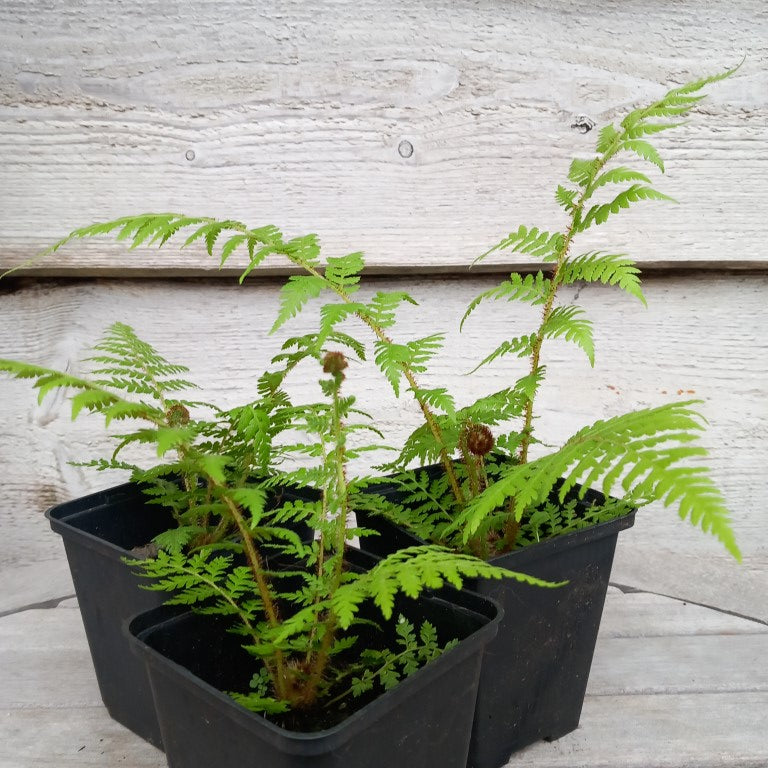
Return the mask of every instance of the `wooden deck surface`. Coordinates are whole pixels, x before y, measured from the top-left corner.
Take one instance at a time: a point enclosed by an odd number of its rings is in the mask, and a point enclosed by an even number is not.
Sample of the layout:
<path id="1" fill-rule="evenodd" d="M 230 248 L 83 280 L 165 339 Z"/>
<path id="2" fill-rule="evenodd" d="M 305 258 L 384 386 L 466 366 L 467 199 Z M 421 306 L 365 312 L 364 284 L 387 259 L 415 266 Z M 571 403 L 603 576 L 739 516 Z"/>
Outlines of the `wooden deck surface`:
<path id="1" fill-rule="evenodd" d="M 553 743 L 540 742 L 514 755 L 507 764 L 512 768 L 756 768 L 768 767 L 768 624 L 655 594 L 610 588 L 580 727 L 574 732 Z M 0 768 L 77 768 L 94 767 L 159 768 L 166 765 L 164 755 L 109 718 L 100 699 L 75 598 L 66 598 L 49 606 L 21 609 L 0 618 Z"/>

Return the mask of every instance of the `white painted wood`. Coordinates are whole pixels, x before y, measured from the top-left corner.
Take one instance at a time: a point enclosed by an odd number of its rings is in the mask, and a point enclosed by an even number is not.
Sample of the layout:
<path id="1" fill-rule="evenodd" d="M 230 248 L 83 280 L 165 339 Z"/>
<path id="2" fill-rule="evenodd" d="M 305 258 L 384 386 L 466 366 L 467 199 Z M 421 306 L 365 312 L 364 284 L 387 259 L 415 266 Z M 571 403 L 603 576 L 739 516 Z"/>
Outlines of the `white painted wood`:
<path id="1" fill-rule="evenodd" d="M 621 534 L 613 580 L 768 620 L 768 540 L 763 511 L 768 505 L 765 475 L 768 415 L 764 373 L 768 368 L 768 318 L 764 311 L 768 277 L 745 275 L 647 280 L 648 310 L 612 289 L 596 285 L 579 291 L 579 299 L 596 323 L 597 363 L 592 370 L 576 347 L 554 344 L 544 351 L 551 378 L 542 391 L 538 425 L 542 439 L 555 444 L 594 419 L 689 397 L 701 398 L 710 427 L 703 441 L 712 451 L 711 467 L 732 509 L 745 564 L 732 563 L 715 541 L 679 521 L 671 510 L 648 508 L 640 513 L 634 529 Z M 0 306 L 0 356 L 21 358 L 78 372 L 88 347 L 111 321 L 126 320 L 170 358 L 188 364 L 205 397 L 222 405 L 234 405 L 254 395 L 253 384 L 282 341 L 266 333 L 276 310 L 277 285 L 256 283 L 241 288 L 222 284 L 111 281 L 77 284 L 43 283 L 5 295 Z M 2 380 L 0 459 L 6 478 L 0 503 L 0 573 L 10 592 L 27 588 L 27 574 L 16 570 L 33 562 L 61 560 L 63 548 L 40 513 L 49 505 L 119 481 L 70 466 L 67 462 L 103 454 L 107 449 L 98 420 L 86 418 L 71 425 L 67 404 L 60 393 L 38 405 L 27 382 Z M 371 281 L 364 291 L 407 287 L 422 304 L 404 312 L 395 337 L 405 340 L 448 328 L 447 348 L 435 362 L 424 384 L 445 385 L 456 392 L 460 404 L 499 388 L 523 370 L 504 362 L 470 378 L 463 375 L 513 328 L 517 334 L 534 328 L 537 310 L 515 305 L 482 305 L 460 336 L 455 327 L 467 299 L 493 284 L 488 277 L 459 282 L 437 278 L 406 283 L 390 280 Z M 408 399 L 395 400 L 371 364 L 352 365 L 346 386 L 372 414 L 389 441 L 398 441 L 420 423 L 418 411 Z M 298 400 L 317 399 L 317 371 L 310 369 L 296 375 L 290 385 Z M 313 307 L 284 330 L 300 334 L 313 329 Z M 66 587 L 47 597 L 69 594 Z"/>
<path id="2" fill-rule="evenodd" d="M 709 4 L 705 13 L 696 0 L 657 4 L 571 0 L 469 3 L 289 1 L 279 4 L 230 0 L 215 3 L 170 1 L 157 8 L 111 0 L 55 3 L 3 2 L 0 12 L 0 268 L 18 264 L 71 229 L 95 220 L 149 210 L 176 210 L 242 218 L 253 224 L 275 223 L 293 234 L 318 231 L 330 255 L 363 248 L 378 269 L 459 269 L 520 223 L 550 228 L 561 222 L 552 194 L 573 156 L 592 151 L 596 131 L 580 134 L 581 114 L 600 125 L 661 94 L 666 86 L 734 65 L 746 53 L 746 63 L 734 79 L 711 88 L 711 98 L 684 130 L 658 138 L 669 169 L 659 187 L 682 201 L 679 209 L 650 203 L 616 219 L 603 235 L 583 239 L 585 249 L 610 245 L 654 265 L 728 262 L 735 266 L 767 264 L 765 217 L 758 209 L 768 197 L 765 124 L 768 101 L 768 20 L 762 0 Z M 44 265 L 48 273 L 210 272 L 216 265 L 198 254 L 135 252 L 95 243 L 74 247 Z M 406 140 L 414 150 L 408 158 L 397 149 Z"/>

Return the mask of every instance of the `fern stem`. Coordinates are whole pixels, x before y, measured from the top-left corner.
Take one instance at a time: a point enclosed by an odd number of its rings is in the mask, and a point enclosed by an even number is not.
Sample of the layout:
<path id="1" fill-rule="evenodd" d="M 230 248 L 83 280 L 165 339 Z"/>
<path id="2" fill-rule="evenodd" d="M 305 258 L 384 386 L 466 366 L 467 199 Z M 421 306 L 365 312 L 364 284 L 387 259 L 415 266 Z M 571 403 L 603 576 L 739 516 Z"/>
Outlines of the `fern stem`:
<path id="1" fill-rule="evenodd" d="M 444 467 L 455 499 L 462 507 L 466 502 L 464 495 L 459 483 L 438 422 L 427 401 L 417 394 L 420 390 L 418 383 L 413 372 L 407 363 L 400 362 L 403 374 L 411 389 L 427 424 L 436 442 L 440 446 L 439 451 L 440 460 Z M 354 303 L 346 292 L 325 278 L 316 268 L 296 257 L 288 246 L 277 249 L 282 253 L 293 263 L 301 267 L 310 274 L 320 279 L 346 303 L 350 305 Z M 392 341 L 380 326 L 366 314 L 356 311 L 354 314 L 373 331 L 374 335 L 383 343 L 391 345 Z"/>
<path id="2" fill-rule="evenodd" d="M 561 284 L 560 273 L 567 258 L 580 216 L 586 201 L 591 195 L 590 185 L 586 184 L 571 212 L 571 217 L 560 248 L 557 254 L 557 258 L 550 283 L 550 288 L 542 312 L 542 317 L 532 350 L 530 372 L 533 377 L 539 369 L 544 329 L 552 313 L 557 292 Z M 521 432 L 521 442 L 518 457 L 520 464 L 527 464 L 529 448 L 532 438 L 532 429 L 534 401 L 537 390 L 534 390 L 526 403 L 524 422 Z M 610 145 L 598 160 L 592 172 L 592 178 L 596 177 L 608 161 L 615 153 L 617 148 L 625 136 L 625 130 L 618 133 Z"/>

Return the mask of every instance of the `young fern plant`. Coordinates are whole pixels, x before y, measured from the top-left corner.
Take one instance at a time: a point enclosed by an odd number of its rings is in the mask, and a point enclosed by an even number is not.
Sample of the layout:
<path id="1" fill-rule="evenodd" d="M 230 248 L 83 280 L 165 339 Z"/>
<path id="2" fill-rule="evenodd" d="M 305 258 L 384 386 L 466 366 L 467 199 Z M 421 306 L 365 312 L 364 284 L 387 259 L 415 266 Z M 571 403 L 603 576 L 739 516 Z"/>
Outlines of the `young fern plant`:
<path id="1" fill-rule="evenodd" d="M 578 235 L 640 201 L 672 199 L 652 187 L 647 174 L 618 162 L 628 156 L 643 159 L 664 170 L 663 161 L 648 137 L 683 124 L 678 121 L 703 99 L 702 88 L 732 75 L 737 68 L 675 88 L 649 106 L 631 111 L 618 126 L 608 125 L 599 132 L 595 157 L 573 160 L 568 173 L 569 185 L 559 185 L 554 196 L 568 217 L 563 231 L 554 233 L 522 225 L 477 260 L 504 249 L 553 263 L 550 275 L 513 273 L 502 283 L 476 297 L 466 309 L 461 327 L 484 300 L 518 301 L 540 309 L 540 320 L 534 331 L 503 340 L 474 370 L 506 356 L 528 359 L 528 372 L 505 389 L 437 418 L 443 441 L 438 444 L 423 426 L 411 433 L 394 467 L 401 470 L 415 460 L 429 464 L 446 448 L 459 454 L 455 470 L 465 502 L 458 503 L 447 494 L 444 479 L 435 471 L 402 474 L 396 478 L 408 502 L 390 518 L 426 540 L 439 541 L 488 557 L 540 539 L 540 520 L 553 520 L 553 495 L 566 512 L 593 485 L 600 482 L 606 504 L 581 505 L 580 519 L 601 522 L 653 501 L 676 506 L 680 516 L 714 535 L 736 559 L 740 558 L 724 500 L 705 468 L 688 464 L 708 454 L 696 441 L 704 425 L 693 401 L 670 404 L 598 422 L 572 436 L 559 450 L 532 461 L 528 452 L 536 440 L 533 431 L 535 398 L 545 376 L 542 354 L 544 340 L 562 338 L 579 346 L 594 364 L 592 325 L 581 306 L 556 302 L 561 288 L 579 281 L 614 285 L 645 304 L 636 263 L 626 255 L 591 251 L 575 256 L 570 252 Z M 546 526 L 552 536 L 573 529 L 573 517 L 558 515 L 559 524 Z M 496 436 L 490 429 L 517 419 L 520 426 Z M 612 199 L 601 201 L 599 195 L 614 185 L 624 186 Z M 621 500 L 608 497 L 618 482 L 622 490 Z M 372 499 L 368 508 L 380 512 Z"/>
<path id="2" fill-rule="evenodd" d="M 212 404 L 180 397 L 180 393 L 197 387 L 183 377 L 189 369 L 169 362 L 125 324 L 115 322 L 93 348 L 90 374 L 82 377 L 24 362 L 0 359 L 0 370 L 20 379 L 31 379 L 41 401 L 52 390 L 63 389 L 71 393 L 71 415 L 73 420 L 87 412 L 102 415 L 106 429 L 114 423 L 125 423 L 133 428 L 110 436 L 117 442 L 111 456 L 79 463 L 100 470 L 127 470 L 152 501 L 171 511 L 177 525 L 158 535 L 152 542 L 161 549 L 195 551 L 204 545 L 238 549 L 239 545 L 232 540 L 233 520 L 219 491 L 226 486 L 247 505 L 249 494 L 263 495 L 261 487 L 252 488 L 253 480 L 271 476 L 282 457 L 274 440 L 293 423 L 295 411 L 286 394 L 265 377 L 259 382 L 260 400 L 225 411 Z M 146 469 L 124 458 L 124 450 L 133 445 L 152 446 L 158 460 Z M 192 416 L 197 410 L 208 414 L 207 418 Z"/>
<path id="3" fill-rule="evenodd" d="M 545 374 L 541 353 L 545 339 L 562 338 L 579 346 L 594 366 L 593 326 L 582 308 L 574 304 L 561 305 L 556 302 L 561 288 L 579 281 L 614 285 L 645 304 L 636 263 L 626 255 L 594 251 L 571 255 L 576 236 L 643 200 L 673 200 L 653 187 L 648 175 L 619 161 L 638 157 L 664 171 L 664 163 L 649 137 L 684 124 L 679 121 L 705 97 L 700 91 L 710 84 L 731 76 L 739 67 L 674 88 L 648 106 L 630 111 L 617 126 L 610 124 L 600 129 L 594 157 L 573 159 L 568 174 L 569 184 L 556 187 L 555 198 L 568 217 L 564 231 L 553 233 L 521 226 L 480 257 L 505 249 L 534 256 L 554 265 L 550 275 L 512 273 L 506 281 L 473 299 L 462 320 L 462 325 L 479 304 L 486 300 L 520 301 L 542 309 L 538 327 L 530 333 L 505 340 L 474 369 L 508 355 L 529 360 L 522 424 L 511 440 L 517 443 L 513 465 L 504 470 L 502 479 L 474 497 L 456 518 L 455 525 L 462 528 L 464 540 L 469 540 L 488 516 L 496 514 L 501 503 L 507 505 L 502 549 L 515 547 L 524 510 L 546 502 L 559 479 L 559 502 L 581 481 L 579 495 L 599 480 L 607 497 L 619 480 L 626 501 L 635 506 L 657 501 L 678 507 L 679 515 L 715 535 L 734 557 L 740 558 L 722 496 L 703 467 L 688 467 L 688 461 L 708 455 L 695 441 L 704 422 L 695 409 L 696 401 L 675 403 L 598 422 L 572 436 L 559 451 L 529 462 L 529 450 L 534 440 L 533 427 L 535 398 Z M 609 199 L 601 202 L 599 194 L 616 185 L 623 188 Z"/>
<path id="4" fill-rule="evenodd" d="M 248 519 L 236 527 L 247 564 L 238 563 L 231 554 L 214 554 L 209 547 L 193 554 L 160 552 L 156 559 L 131 562 L 152 581 L 148 588 L 173 593 L 167 603 L 190 606 L 202 613 L 224 617 L 232 622 L 229 628 L 242 637 L 243 646 L 254 659 L 250 690 L 231 693 L 240 704 L 298 729 L 313 723 L 327 723 L 331 713 L 353 706 L 351 700 L 379 686 L 385 690 L 436 657 L 450 644 L 450 637 L 439 641 L 432 625 L 425 621 L 418 629 L 404 617 L 397 622 L 397 647 L 358 646 L 360 628 L 370 625 L 371 619 L 361 620 L 360 611 L 366 603 L 374 603 L 384 621 L 392 620 L 397 596 L 417 597 L 426 588 L 439 588 L 446 582 L 460 589 L 465 578 L 513 578 L 540 586 L 557 586 L 525 575 L 507 571 L 466 555 L 432 545 L 413 547 L 394 554 L 366 570 L 349 566 L 347 542 L 361 531 L 348 522 L 353 500 L 367 481 L 348 477 L 347 462 L 360 451 L 347 446 L 348 433 L 370 425 L 348 419 L 362 415 L 354 407 L 355 398 L 341 393 L 348 361 L 342 352 L 330 350 L 321 357 L 325 377 L 319 382 L 327 401 L 303 407 L 293 425 L 307 435 L 307 441 L 291 445 L 291 451 L 315 459 L 314 466 L 299 473 L 278 471 L 276 478 L 264 481 L 264 487 L 310 477 L 321 492 L 317 500 L 286 503 L 268 513 L 282 524 L 299 519 L 318 532 L 311 542 L 287 534 L 280 547 L 281 565 L 268 566 L 268 552 L 274 544 L 258 535 L 266 508 L 250 499 Z"/>

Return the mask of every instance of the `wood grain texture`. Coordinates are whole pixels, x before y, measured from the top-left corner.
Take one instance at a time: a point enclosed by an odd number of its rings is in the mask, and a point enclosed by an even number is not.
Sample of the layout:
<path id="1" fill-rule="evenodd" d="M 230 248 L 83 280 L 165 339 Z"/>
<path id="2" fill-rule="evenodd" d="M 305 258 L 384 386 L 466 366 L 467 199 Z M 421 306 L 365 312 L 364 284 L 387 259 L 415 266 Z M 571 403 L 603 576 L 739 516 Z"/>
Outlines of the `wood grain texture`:
<path id="1" fill-rule="evenodd" d="M 765 655 L 766 639 L 763 625 L 694 606 L 683 614 L 680 601 L 643 594 L 625 594 L 613 589 L 608 597 L 580 727 L 555 743 L 540 742 L 513 756 L 507 765 L 568 768 L 763 768 L 768 755 L 763 726 L 768 712 L 766 667 L 755 656 Z M 166 764 L 163 755 L 109 719 L 101 704 L 77 607 L 71 603 L 51 610 L 32 610 L 0 618 L 0 669 L 5 684 L 0 689 L 0 767 L 5 768 L 112 766 L 123 764 L 140 768 L 158 768 Z M 606 627 L 617 626 L 626 616 L 644 617 L 636 623 L 638 635 L 617 639 L 606 634 Z M 672 614 L 677 616 L 669 636 L 647 638 L 648 628 L 664 626 Z M 719 622 L 723 631 L 712 632 Z"/>
<path id="2" fill-rule="evenodd" d="M 374 270 L 459 270 L 519 223 L 553 228 L 563 222 L 552 195 L 573 156 L 592 152 L 596 130 L 581 134 L 582 115 L 600 124 L 664 92 L 664 86 L 730 66 L 746 54 L 744 68 L 730 81 L 716 85 L 687 128 L 658 138 L 669 171 L 659 186 L 682 202 L 678 208 L 648 202 L 581 242 L 585 249 L 605 246 L 625 250 L 646 264 L 766 266 L 766 216 L 758 214 L 768 196 L 766 119 L 768 115 L 768 13 L 762 0 L 709 3 L 705 12 L 696 0 L 665 3 L 577 0 L 502 2 L 352 2 L 290 0 L 280 4 L 234 0 L 133 4 L 110 0 L 86 0 L 76 3 L 13 0 L 0 6 L 0 269 L 18 264 L 73 228 L 100 219 L 155 209 L 238 217 L 254 224 L 274 223 L 292 234 L 318 232 L 330 256 L 362 248 Z M 49 274 L 199 273 L 215 271 L 215 262 L 198 252 L 130 252 L 107 242 L 76 245 L 38 267 Z"/>
<path id="3" fill-rule="evenodd" d="M 571 288 L 595 323 L 597 362 L 592 370 L 578 348 L 554 341 L 544 351 L 550 377 L 540 396 L 538 427 L 541 439 L 556 445 L 587 423 L 630 410 L 695 397 L 711 425 L 703 440 L 712 453 L 711 468 L 733 512 L 737 537 L 746 557 L 743 565 L 733 563 L 714 540 L 678 520 L 673 511 L 653 506 L 642 510 L 633 529 L 621 535 L 612 580 L 768 620 L 768 538 L 764 516 L 768 498 L 765 475 L 768 422 L 765 376 L 768 366 L 767 276 L 650 279 L 646 283 L 648 310 L 611 288 L 595 286 Z M 187 364 L 204 397 L 226 407 L 254 397 L 254 383 L 283 339 L 268 334 L 277 303 L 277 286 L 272 281 L 240 287 L 205 282 L 123 281 L 86 281 L 79 284 L 35 283 L 4 296 L 0 308 L 0 357 L 20 358 L 72 372 L 82 371 L 88 347 L 112 321 L 126 321 L 170 359 Z M 52 394 L 39 405 L 27 382 L 2 379 L 0 462 L 6 472 L 0 504 L 0 573 L 11 588 L 29 592 L 26 577 L 35 562 L 62 560 L 62 547 L 41 515 L 46 506 L 122 480 L 71 466 L 68 462 L 106 454 L 110 450 L 98 420 L 85 418 L 72 425 L 63 393 Z M 424 279 L 409 285 L 394 280 L 371 280 L 361 293 L 407 287 L 421 304 L 403 312 L 394 337 L 405 340 L 448 329 L 445 349 L 434 362 L 423 385 L 447 386 L 462 404 L 499 389 L 525 370 L 506 361 L 468 378 L 465 374 L 509 333 L 533 330 L 538 311 L 522 305 L 483 304 L 458 334 L 458 320 L 468 299 L 493 284 L 489 277 L 468 280 Z M 396 443 L 421 423 L 417 408 L 406 397 L 396 401 L 372 363 L 352 365 L 346 385 L 385 433 L 387 441 Z M 297 371 L 289 385 L 298 402 L 319 399 L 318 372 L 312 367 Z M 304 333 L 315 327 L 316 304 L 285 328 L 285 334 Z M 44 597 L 60 597 L 72 589 L 65 581 L 59 591 Z"/>

